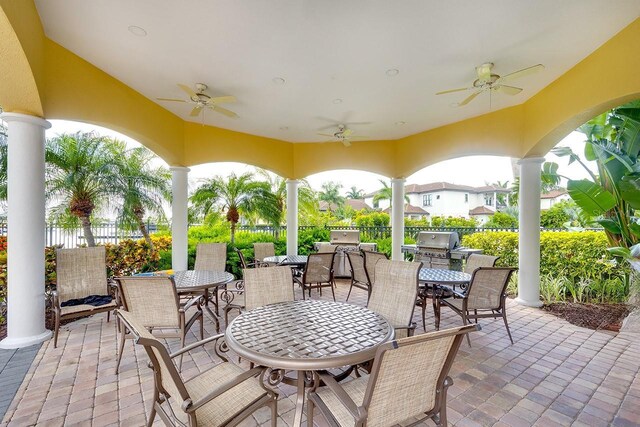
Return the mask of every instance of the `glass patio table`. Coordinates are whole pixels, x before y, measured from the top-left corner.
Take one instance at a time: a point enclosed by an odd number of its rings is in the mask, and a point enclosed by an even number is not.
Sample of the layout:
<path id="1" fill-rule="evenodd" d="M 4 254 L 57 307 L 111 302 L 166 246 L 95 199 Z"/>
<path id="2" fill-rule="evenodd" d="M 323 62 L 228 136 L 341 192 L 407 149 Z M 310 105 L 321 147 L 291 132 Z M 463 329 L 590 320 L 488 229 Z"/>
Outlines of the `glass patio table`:
<path id="1" fill-rule="evenodd" d="M 464 290 L 471 280 L 471 274 L 459 271 L 442 269 L 422 268 L 419 272 L 419 285 L 418 296 L 422 311 L 423 328 L 426 332 L 426 311 L 427 299 L 433 296 L 433 285 L 444 285 L 453 288 L 458 285 Z M 451 296 L 451 292 L 447 292 L 446 288 L 442 288 L 440 296 L 445 298 Z M 435 312 L 435 302 L 434 305 L 434 314 Z"/>
<path id="2" fill-rule="evenodd" d="M 310 300 L 301 300 L 268 305 L 245 312 L 234 319 L 226 329 L 225 336 L 228 347 L 241 357 L 265 369 L 264 375 L 271 386 L 275 386 L 281 382 L 294 380 L 286 377 L 285 371 L 296 371 L 297 400 L 294 421 L 295 426 L 301 426 L 305 391 L 305 386 L 310 385 L 309 372 L 355 365 L 373 359 L 378 346 L 394 338 L 394 329 L 385 318 L 363 307 L 330 301 Z"/>

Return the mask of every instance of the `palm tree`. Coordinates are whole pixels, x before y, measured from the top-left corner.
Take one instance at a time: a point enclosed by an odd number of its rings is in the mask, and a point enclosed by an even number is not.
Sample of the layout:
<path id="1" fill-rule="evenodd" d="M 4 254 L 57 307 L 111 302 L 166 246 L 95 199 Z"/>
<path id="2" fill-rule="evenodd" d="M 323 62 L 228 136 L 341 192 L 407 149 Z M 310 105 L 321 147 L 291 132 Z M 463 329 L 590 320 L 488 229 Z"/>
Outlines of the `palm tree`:
<path id="1" fill-rule="evenodd" d="M 49 198 L 61 202 L 58 206 L 53 208 L 54 217 L 65 220 L 70 217 L 81 222 L 85 238 L 88 246 L 95 246 L 95 242 L 91 227 L 91 218 L 93 213 L 103 205 L 109 205 L 111 196 L 115 196 L 114 183 L 117 179 L 117 173 L 113 159 L 108 149 L 109 139 L 93 133 L 83 133 L 79 132 L 75 134 L 63 134 L 47 141 L 45 154 L 47 163 L 47 194 Z"/>
<path id="2" fill-rule="evenodd" d="M 263 219 L 270 223 L 274 227 L 276 240 L 279 238 L 279 227 L 284 223 L 286 210 L 286 180 L 279 176 L 271 173 L 263 169 L 257 169 L 257 173 L 268 184 L 275 208 L 268 210 L 274 215 L 271 217 L 264 217 Z M 317 210 L 317 201 L 314 192 L 306 181 L 302 180 L 298 190 L 298 206 L 300 211 L 309 213 Z"/>
<path id="3" fill-rule="evenodd" d="M 339 207 L 344 203 L 345 198 L 340 195 L 340 190 L 343 185 L 337 182 L 330 181 L 328 182 L 324 182 L 321 186 L 321 190 L 318 194 L 318 199 L 327 203 L 327 209 L 330 213 L 332 205 Z"/>
<path id="4" fill-rule="evenodd" d="M 201 184 L 191 196 L 191 201 L 205 216 L 217 204 L 222 204 L 222 210 L 226 210 L 226 219 L 231 223 L 231 244 L 235 243 L 235 229 L 242 213 L 258 212 L 264 218 L 271 218 L 275 217 L 276 202 L 270 191 L 269 185 L 264 182 L 254 182 L 252 173 L 245 173 L 239 176 L 232 173 L 227 180 L 220 176 L 203 180 Z"/>
<path id="5" fill-rule="evenodd" d="M 376 203 L 382 200 L 389 200 L 391 203 L 392 197 L 392 189 L 387 182 L 383 180 L 379 180 L 384 187 L 377 191 L 373 198 L 373 202 Z M 409 196 L 405 194 L 404 197 L 406 203 L 410 202 Z"/>
<path id="6" fill-rule="evenodd" d="M 151 164 L 155 158 L 154 154 L 144 147 L 138 147 L 127 150 L 126 143 L 119 141 L 113 141 L 109 146 L 114 158 L 117 169 L 117 179 L 113 184 L 120 200 L 117 212 L 120 223 L 126 228 L 139 230 L 152 250 L 153 244 L 144 220 L 145 214 L 150 212 L 156 214 L 160 218 L 164 217 L 163 202 L 171 199 L 170 173 L 165 167 L 155 167 Z"/>
<path id="7" fill-rule="evenodd" d="M 356 186 L 352 186 L 348 192 L 347 191 L 346 197 L 350 199 L 360 199 L 364 198 L 364 190 L 360 189 L 356 189 L 358 188 Z"/>

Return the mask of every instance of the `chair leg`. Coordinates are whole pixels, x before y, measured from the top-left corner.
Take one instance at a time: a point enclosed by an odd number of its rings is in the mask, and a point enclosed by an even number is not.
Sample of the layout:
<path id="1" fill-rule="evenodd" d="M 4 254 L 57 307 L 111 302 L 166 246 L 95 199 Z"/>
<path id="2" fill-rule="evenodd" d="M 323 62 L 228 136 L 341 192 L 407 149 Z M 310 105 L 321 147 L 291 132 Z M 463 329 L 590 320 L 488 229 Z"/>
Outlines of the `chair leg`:
<path id="1" fill-rule="evenodd" d="M 199 318 L 200 334 L 200 340 L 203 340 L 204 338 L 204 314 L 201 309 Z"/>
<path id="2" fill-rule="evenodd" d="M 440 301 L 436 298 L 434 296 L 433 303 L 434 311 L 435 325 L 435 329 L 439 331 L 441 312 L 441 306 Z"/>
<path id="3" fill-rule="evenodd" d="M 121 359 L 123 354 L 125 341 L 125 330 L 124 326 L 121 326 L 120 329 L 119 335 L 119 339 L 117 355 L 117 360 L 115 368 L 115 374 L 117 375 L 119 372 L 119 366 L 121 362 Z M 116 322 L 120 322 L 119 318 Z"/>
<path id="4" fill-rule="evenodd" d="M 352 282 L 349 289 L 348 294 L 346 298 L 346 301 L 348 301 L 353 287 L 353 280 Z"/>
<path id="5" fill-rule="evenodd" d="M 426 333 L 426 298 L 422 298 L 421 296 L 421 309 L 422 313 L 423 329 Z"/>
<path id="6" fill-rule="evenodd" d="M 461 313 L 464 327 L 465 326 L 469 323 L 467 317 L 467 313 L 464 309 Z M 469 347 L 471 347 L 470 338 L 469 339 L 469 334 L 465 334 Z"/>
<path id="7" fill-rule="evenodd" d="M 111 311 L 108 311 L 107 314 L 107 324 L 110 320 Z"/>
<path id="8" fill-rule="evenodd" d="M 330 282 L 331 287 L 330 285 L 330 287 L 332 292 L 334 302 L 336 301 L 335 292 L 333 284 L 333 282 Z"/>
<path id="9" fill-rule="evenodd" d="M 278 415 L 277 410 L 277 397 L 275 397 L 270 404 L 271 414 L 271 427 L 277 427 L 277 419 Z"/>
<path id="10" fill-rule="evenodd" d="M 507 320 L 506 314 L 506 310 L 504 307 L 502 310 L 502 315 L 505 326 L 509 337 L 512 345 L 513 344 L 514 344 L 510 330 Z"/>
<path id="11" fill-rule="evenodd" d="M 149 416 L 147 423 L 147 427 L 151 427 L 154 421 L 156 413 L 156 405 L 159 404 L 159 396 L 157 388 L 156 388 L 154 384 L 154 395 Z"/>
<path id="12" fill-rule="evenodd" d="M 315 405 L 311 399 L 307 399 L 307 427 L 313 427 L 314 425 L 314 421 L 313 423 Z"/>
<path id="13" fill-rule="evenodd" d="M 60 324 L 60 316 L 58 312 L 56 312 L 55 315 L 54 335 L 54 348 L 57 348 L 57 344 L 59 332 Z"/>
<path id="14" fill-rule="evenodd" d="M 478 316 L 477 318 L 478 314 L 477 309 L 474 309 L 475 322 L 477 325 L 478 321 Z"/>
<path id="15" fill-rule="evenodd" d="M 186 335 L 186 331 L 184 327 L 184 325 L 182 329 L 181 340 L 181 349 L 185 347 Z M 180 373 L 181 371 L 184 353 L 182 355 L 181 353 L 179 360 L 179 364 L 178 369 Z"/>

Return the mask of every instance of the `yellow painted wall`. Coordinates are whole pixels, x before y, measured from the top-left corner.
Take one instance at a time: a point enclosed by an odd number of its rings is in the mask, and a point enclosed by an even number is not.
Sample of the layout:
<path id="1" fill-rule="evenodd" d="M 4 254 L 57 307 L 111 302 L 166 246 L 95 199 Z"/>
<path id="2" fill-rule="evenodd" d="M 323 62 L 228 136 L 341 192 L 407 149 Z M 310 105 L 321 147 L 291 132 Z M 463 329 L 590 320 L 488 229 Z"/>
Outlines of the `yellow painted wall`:
<path id="1" fill-rule="evenodd" d="M 287 178 L 301 178 L 324 170 L 355 169 L 370 171 L 391 177 L 405 177 L 429 165 L 455 157 L 479 154 L 520 157 L 544 154 L 573 129 L 596 114 L 640 95 L 640 81 L 637 71 L 640 67 L 640 19 L 634 22 L 538 94 L 523 104 L 427 131 L 394 141 L 375 141 L 355 142 L 348 148 L 339 143 L 292 143 L 186 122 L 117 80 L 45 37 L 32 0 L 0 0 L 0 73 L 0 103 L 6 110 L 42 116 L 48 119 L 63 119 L 92 123 L 119 131 L 143 143 L 170 164 L 187 166 L 212 162 L 233 161 L 246 163 L 269 169 Z"/>

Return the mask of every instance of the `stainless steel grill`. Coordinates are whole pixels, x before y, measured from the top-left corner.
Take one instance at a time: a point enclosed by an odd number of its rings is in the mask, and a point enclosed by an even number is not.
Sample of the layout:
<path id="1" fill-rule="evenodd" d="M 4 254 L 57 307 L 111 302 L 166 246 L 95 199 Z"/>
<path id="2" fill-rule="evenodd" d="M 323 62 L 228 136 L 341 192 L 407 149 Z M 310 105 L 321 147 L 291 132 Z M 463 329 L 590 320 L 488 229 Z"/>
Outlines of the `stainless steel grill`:
<path id="1" fill-rule="evenodd" d="M 377 250 L 377 245 L 374 243 L 360 243 L 360 230 L 331 230 L 329 242 L 317 242 L 315 245 L 317 250 L 319 249 L 320 245 L 327 244 L 337 245 L 336 254 L 334 261 L 334 277 L 350 277 L 350 266 L 345 252 L 362 250 L 373 251 Z"/>
<path id="2" fill-rule="evenodd" d="M 416 245 L 416 253 L 415 260 L 423 263 L 424 268 L 449 269 L 461 269 L 461 259 L 452 258 L 452 251 L 459 247 L 459 238 L 457 232 L 423 232 L 418 233 Z M 460 266 L 456 265 L 460 262 Z"/>

